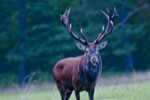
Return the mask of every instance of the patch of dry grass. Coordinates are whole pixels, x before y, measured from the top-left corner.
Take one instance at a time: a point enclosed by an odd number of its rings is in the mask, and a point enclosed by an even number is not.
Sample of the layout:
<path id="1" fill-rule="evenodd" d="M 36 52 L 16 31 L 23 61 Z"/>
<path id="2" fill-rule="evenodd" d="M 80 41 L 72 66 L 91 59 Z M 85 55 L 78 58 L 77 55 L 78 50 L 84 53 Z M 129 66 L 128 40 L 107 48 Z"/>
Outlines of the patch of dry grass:
<path id="1" fill-rule="evenodd" d="M 128 75 L 118 75 L 106 77 L 102 77 L 98 83 L 98 85 L 96 86 L 95 97 L 94 95 L 95 100 L 149 100 L 150 98 L 150 72 L 145 72 L 147 73 L 135 73 Z M 41 86 L 29 83 L 24 89 L 19 89 L 18 87 L 18 92 L 12 92 L 14 91 L 8 92 L 1 92 L 0 96 L 0 100 L 61 100 L 60 97 L 60 96 L 54 84 L 51 84 L 47 83 Z M 86 92 L 82 92 L 81 95 L 81 100 L 88 100 L 88 96 Z M 74 92 L 69 100 L 75 100 Z"/>

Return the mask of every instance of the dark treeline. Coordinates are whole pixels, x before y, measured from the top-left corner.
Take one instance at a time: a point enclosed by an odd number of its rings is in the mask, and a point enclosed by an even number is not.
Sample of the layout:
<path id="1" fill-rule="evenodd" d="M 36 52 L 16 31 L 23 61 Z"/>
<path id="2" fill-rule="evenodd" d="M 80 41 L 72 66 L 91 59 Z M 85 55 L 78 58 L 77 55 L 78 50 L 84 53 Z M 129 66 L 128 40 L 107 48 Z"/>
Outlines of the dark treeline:
<path id="1" fill-rule="evenodd" d="M 127 0 L 63 0 L 1 0 L 0 3 L 0 61 L 0 79 L 4 78 L 4 75 L 10 77 L 10 75 L 15 76 L 22 74 L 26 75 L 36 71 L 44 72 L 45 75 L 50 76 L 52 68 L 58 60 L 66 57 L 75 56 L 81 55 L 83 53 L 76 48 L 75 43 L 76 42 L 67 32 L 62 24 L 60 20 L 60 14 L 62 14 L 67 7 L 71 7 L 70 20 L 72 24 L 73 30 L 78 34 L 81 27 L 89 40 L 93 41 L 101 31 L 102 24 L 106 26 L 107 22 L 106 18 L 99 10 L 105 10 L 105 8 L 109 8 L 112 12 L 114 6 L 115 6 L 120 16 L 115 20 L 115 25 L 125 18 L 128 13 L 146 4 L 150 4 L 150 1 L 146 0 Z M 150 39 L 150 7 L 136 13 L 130 17 L 128 21 L 121 27 L 111 33 L 112 34 L 106 38 L 110 41 L 107 46 L 104 50 L 100 51 L 103 61 L 103 72 L 111 72 L 134 71 L 132 70 L 138 71 L 146 70 L 150 68 L 150 59 L 149 61 L 150 53 L 150 45 L 149 47 Z M 132 65 L 131 70 L 126 69 L 127 65 Z M 130 57 L 125 55 L 130 52 Z M 16 76 L 13 80 L 18 80 Z"/>

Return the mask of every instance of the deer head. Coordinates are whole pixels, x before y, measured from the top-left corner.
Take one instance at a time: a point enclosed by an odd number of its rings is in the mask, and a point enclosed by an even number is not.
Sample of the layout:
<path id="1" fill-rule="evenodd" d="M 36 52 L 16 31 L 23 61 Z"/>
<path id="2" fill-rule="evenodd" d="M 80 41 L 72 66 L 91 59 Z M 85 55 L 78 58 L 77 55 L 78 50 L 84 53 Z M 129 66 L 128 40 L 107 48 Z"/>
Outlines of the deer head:
<path id="1" fill-rule="evenodd" d="M 116 12 L 116 8 L 114 8 L 114 11 L 112 15 L 111 15 L 109 10 L 107 9 L 106 8 L 107 13 L 103 11 L 101 11 L 106 17 L 108 21 L 107 23 L 106 30 L 103 25 L 102 30 L 103 31 L 101 31 L 96 39 L 97 40 L 93 40 L 95 41 L 90 43 L 90 41 L 89 43 L 84 33 L 83 32 L 82 28 L 80 29 L 80 33 L 82 37 L 81 39 L 81 37 L 76 35 L 72 30 L 72 24 L 69 24 L 69 18 L 70 10 L 71 8 L 68 9 L 67 8 L 62 16 L 61 14 L 61 20 L 63 23 L 68 32 L 70 33 L 73 38 L 80 42 L 81 43 L 77 43 L 77 45 L 78 49 L 84 51 L 87 57 L 89 62 L 94 65 L 96 65 L 98 62 L 99 50 L 103 49 L 107 45 L 107 41 L 105 41 L 101 43 L 99 42 L 103 40 L 102 39 L 111 33 L 113 29 L 113 21 L 118 15 L 117 10 Z"/>

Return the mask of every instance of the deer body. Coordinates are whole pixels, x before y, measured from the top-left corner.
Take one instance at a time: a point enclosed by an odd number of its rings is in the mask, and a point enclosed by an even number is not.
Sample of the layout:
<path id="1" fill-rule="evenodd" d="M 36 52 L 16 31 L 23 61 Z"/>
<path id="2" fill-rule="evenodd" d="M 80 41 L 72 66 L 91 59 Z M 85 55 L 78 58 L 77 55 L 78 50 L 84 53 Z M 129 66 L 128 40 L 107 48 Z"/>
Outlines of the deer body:
<path id="1" fill-rule="evenodd" d="M 102 12 L 106 17 L 108 21 L 106 30 L 104 32 L 104 27 L 103 25 L 102 31 L 94 42 L 90 43 L 86 38 L 81 28 L 81 32 L 82 38 L 81 38 L 73 33 L 72 30 L 72 26 L 73 25 L 69 24 L 69 17 L 70 9 L 67 9 L 63 15 L 61 15 L 61 19 L 68 32 L 70 33 L 72 37 L 79 41 L 81 43 L 77 43 L 77 48 L 85 52 L 84 55 L 76 57 L 72 57 L 63 59 L 57 62 L 53 69 L 53 76 L 56 83 L 58 89 L 61 95 L 61 99 L 64 100 L 68 100 L 73 90 L 75 90 L 76 99 L 79 100 L 80 100 L 80 95 L 79 93 L 84 90 L 88 92 L 90 100 L 93 100 L 94 92 L 97 79 L 102 70 L 102 61 L 99 52 L 99 50 L 103 49 L 107 45 L 107 41 L 101 42 L 103 43 L 98 44 L 102 39 L 112 31 L 113 27 L 113 19 L 117 16 L 118 16 L 115 8 L 114 7 L 114 12 L 112 16 L 110 16 L 110 14 L 108 10 L 107 11 L 108 14 L 102 11 Z"/>
<path id="2" fill-rule="evenodd" d="M 99 63 L 95 66 L 94 66 L 88 62 L 85 54 L 82 56 L 80 56 L 72 58 L 66 58 L 59 61 L 55 66 L 53 70 L 53 75 L 56 82 L 58 88 L 62 96 L 63 95 L 70 96 L 73 90 L 76 90 L 76 94 L 80 95 L 79 94 L 79 92 L 85 90 L 90 93 L 92 90 L 93 92 L 96 84 L 97 78 L 99 74 L 100 73 L 102 68 L 101 60 L 99 57 Z M 67 94 L 67 91 L 70 95 L 65 94 L 65 91 Z M 65 98 L 63 99 L 64 100 L 65 100 Z M 67 100 L 67 97 L 66 99 Z"/>
<path id="3" fill-rule="evenodd" d="M 58 85 L 64 85 L 64 87 L 69 87 L 69 85 L 71 89 L 79 88 L 81 92 L 83 90 L 88 90 L 89 87 L 95 86 L 95 85 L 99 72 L 101 72 L 102 66 L 102 65 L 103 64 L 99 63 L 95 66 L 94 66 L 88 62 L 87 61 L 86 55 L 85 54 L 82 56 L 80 56 L 72 58 L 66 58 L 59 61 L 55 66 L 53 70 L 53 74 L 54 78 L 57 83 L 55 83 L 59 86 L 57 87 L 61 87 Z M 101 61 L 101 60 L 99 57 L 99 61 L 100 63 Z"/>

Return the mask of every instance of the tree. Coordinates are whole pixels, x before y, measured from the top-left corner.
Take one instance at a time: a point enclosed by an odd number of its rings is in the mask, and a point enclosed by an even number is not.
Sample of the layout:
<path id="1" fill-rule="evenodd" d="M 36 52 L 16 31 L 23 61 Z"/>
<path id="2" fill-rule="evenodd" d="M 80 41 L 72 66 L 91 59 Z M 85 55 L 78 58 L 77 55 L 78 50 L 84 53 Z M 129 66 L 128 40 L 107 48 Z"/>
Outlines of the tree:
<path id="1" fill-rule="evenodd" d="M 24 0 L 18 0 L 19 10 L 20 11 L 19 14 L 19 54 L 22 58 L 20 61 L 19 65 L 19 69 L 18 73 L 19 71 L 18 77 L 19 75 L 19 85 L 20 87 L 24 87 L 24 86 L 27 82 L 27 68 L 26 61 L 24 57 L 24 51 L 22 47 L 25 43 L 25 39 L 24 35 L 26 28 L 26 13 L 25 15 L 26 6 Z"/>

